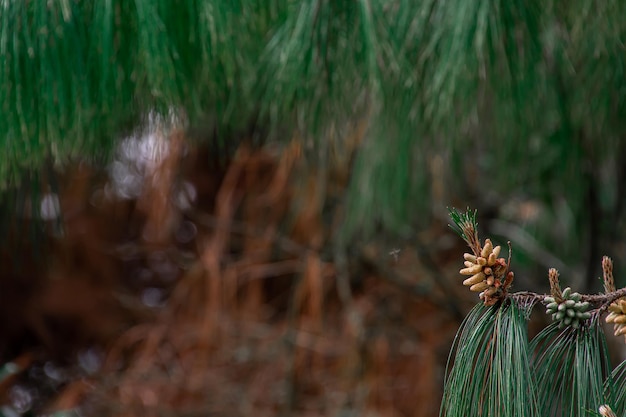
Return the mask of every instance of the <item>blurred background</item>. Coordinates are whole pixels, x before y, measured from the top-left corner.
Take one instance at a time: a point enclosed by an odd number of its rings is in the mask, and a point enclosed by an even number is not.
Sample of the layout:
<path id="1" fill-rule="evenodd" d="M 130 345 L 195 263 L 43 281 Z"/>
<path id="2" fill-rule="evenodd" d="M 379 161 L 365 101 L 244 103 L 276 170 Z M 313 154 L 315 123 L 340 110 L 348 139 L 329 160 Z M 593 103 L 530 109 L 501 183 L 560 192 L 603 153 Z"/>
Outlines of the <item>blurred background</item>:
<path id="1" fill-rule="evenodd" d="M 0 2 L 0 231 L 0 415 L 259 416 L 437 416 L 448 354 L 463 317 L 479 299 L 460 285 L 464 242 L 449 229 L 448 207 L 477 209 L 481 235 L 504 247 L 511 241 L 514 290 L 548 291 L 547 268 L 559 269 L 562 286 L 589 293 L 601 291 L 601 257 L 608 254 L 614 260 L 618 288 L 626 265 L 625 231 L 626 131 L 626 3 L 620 0 L 591 4 L 585 1 L 383 0 L 188 0 L 177 3 L 161 0 L 46 1 Z M 532 336 L 546 321 L 539 313 L 528 329 Z M 615 361 L 624 355 L 614 344 Z"/>

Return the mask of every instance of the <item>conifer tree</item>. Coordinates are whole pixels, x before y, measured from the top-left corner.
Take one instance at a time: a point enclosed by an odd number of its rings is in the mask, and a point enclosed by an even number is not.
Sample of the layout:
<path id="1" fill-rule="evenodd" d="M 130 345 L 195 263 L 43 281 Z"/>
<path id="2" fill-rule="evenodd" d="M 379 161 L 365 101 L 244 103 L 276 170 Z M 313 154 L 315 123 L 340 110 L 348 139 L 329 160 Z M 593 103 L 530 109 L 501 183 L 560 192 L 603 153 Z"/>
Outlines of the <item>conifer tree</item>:
<path id="1" fill-rule="evenodd" d="M 624 368 L 626 361 L 611 369 L 606 340 L 600 323 L 602 319 L 613 324 L 616 336 L 626 335 L 626 288 L 616 290 L 611 258 L 602 258 L 604 294 L 586 295 L 575 292 L 569 287 L 561 289 L 558 271 L 550 268 L 548 276 L 551 290 L 548 295 L 529 292 L 510 293 L 510 288 L 514 278 L 510 263 L 499 257 L 501 248 L 488 239 L 481 243 L 477 232 L 476 211 L 462 213 L 452 210 L 453 227 L 467 243 L 471 253 L 464 254 L 465 266 L 459 273 L 468 277 L 462 284 L 479 293 L 480 303 L 469 313 L 457 335 L 454 348 L 455 353 L 446 382 L 440 415 L 445 417 L 474 415 L 489 416 L 571 416 L 600 415 L 605 416 L 622 415 L 626 412 Z M 529 341 L 526 329 L 532 308 L 544 304 L 553 322 Z"/>
<path id="2" fill-rule="evenodd" d="M 78 157 L 105 164 L 120 136 L 137 127 L 150 113 L 175 114 L 190 129 L 212 119 L 219 134 L 250 124 L 263 126 L 269 141 L 305 138 L 313 159 L 324 161 L 348 144 L 347 139 L 358 124 L 366 125 L 363 144 L 358 148 L 347 202 L 346 231 L 371 232 L 376 225 L 405 232 L 430 221 L 430 158 L 440 157 L 448 162 L 443 174 L 452 191 L 502 203 L 519 192 L 546 202 L 554 218 L 572 213 L 565 221 L 568 238 L 560 253 L 572 259 L 586 242 L 624 227 L 622 215 L 626 121 L 626 3 L 622 0 L 590 1 L 528 0 L 311 0 L 133 0 L 0 0 L 0 183 L 5 194 L 20 186 L 38 184 L 37 175 L 50 165 L 61 166 Z M 473 251 L 466 259 L 467 286 L 481 294 L 481 303 L 471 311 L 458 336 L 456 357 L 446 383 L 442 416 L 484 415 L 493 416 L 583 415 L 587 412 L 626 414 L 626 365 L 611 370 L 599 321 L 605 317 L 624 335 L 625 291 L 608 287 L 602 296 L 583 295 L 563 289 L 553 277 L 552 294 L 510 293 L 510 262 L 501 259 L 492 244 L 477 239 L 475 217 L 457 213 L 454 220 Z M 529 342 L 525 328 L 532 306 L 542 301 L 556 322 Z M 15 209 L 15 200 L 5 196 L 10 211 Z M 467 179 L 472 172 L 479 172 L 477 182 Z"/>
<path id="3" fill-rule="evenodd" d="M 7 191 L 47 165 L 62 166 L 75 157 L 105 163 L 119 137 L 142 123 L 150 113 L 176 114 L 191 128 L 212 123 L 224 148 L 229 132 L 251 124 L 262 127 L 268 140 L 285 141 L 304 137 L 312 158 L 322 162 L 346 148 L 356 125 L 364 125 L 364 141 L 357 151 L 347 201 L 346 232 L 370 233 L 377 225 L 406 234 L 431 222 L 431 176 L 442 176 L 451 194 L 463 199 L 503 202 L 519 195 L 545 203 L 548 222 L 562 223 L 568 238 L 550 236 L 540 224 L 530 231 L 548 246 L 558 242 L 558 256 L 575 262 L 584 243 L 592 259 L 597 236 L 612 236 L 623 228 L 623 167 L 626 100 L 625 74 L 626 4 L 620 0 L 608 0 L 596 5 L 584 1 L 386 0 L 187 0 L 17 1 L 0 1 L 0 147 L 0 185 Z M 429 169 L 434 157 L 445 162 L 444 172 Z"/>

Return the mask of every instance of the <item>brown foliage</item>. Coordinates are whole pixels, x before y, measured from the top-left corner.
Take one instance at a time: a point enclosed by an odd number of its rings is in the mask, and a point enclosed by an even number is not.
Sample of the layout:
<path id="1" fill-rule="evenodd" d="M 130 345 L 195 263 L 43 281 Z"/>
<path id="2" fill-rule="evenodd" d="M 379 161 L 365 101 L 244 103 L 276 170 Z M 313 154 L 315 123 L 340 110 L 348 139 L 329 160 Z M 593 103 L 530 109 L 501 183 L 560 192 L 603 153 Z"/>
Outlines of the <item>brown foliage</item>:
<path id="1" fill-rule="evenodd" d="M 387 250 L 372 246 L 347 261 L 348 288 L 339 288 L 343 266 L 337 263 L 330 226 L 337 215 L 324 207 L 329 189 L 337 192 L 332 172 L 339 173 L 338 183 L 346 184 L 340 169 L 321 175 L 304 162 L 300 142 L 295 141 L 287 149 L 256 149 L 243 144 L 223 171 L 205 162 L 203 153 L 196 150 L 184 151 L 187 147 L 179 131 L 170 136 L 170 151 L 145 177 L 142 193 L 135 202 L 105 197 L 98 204 L 88 204 L 94 177 L 84 166 L 70 174 L 61 199 L 65 215 L 65 237 L 51 241 L 51 261 L 47 269 L 38 271 L 41 278 L 22 295 L 22 323 L 18 327 L 35 335 L 31 344 L 14 344 L 19 351 L 38 350 L 40 363 L 62 358 L 72 363 L 70 354 L 98 345 L 106 354 L 100 370 L 87 378 L 78 371 L 48 400 L 48 411 L 80 406 L 85 413 L 132 416 L 134 415 L 333 415 L 346 410 L 360 415 L 433 416 L 437 414 L 447 349 L 459 322 L 439 302 L 446 295 L 434 287 L 437 297 L 410 291 L 420 283 L 444 279 L 421 263 L 411 250 L 401 253 L 398 261 L 388 255 Z M 184 209 L 173 203 L 184 182 L 193 184 L 197 203 Z M 167 295 L 156 308 L 138 302 L 143 290 L 157 288 Z M 181 227 L 193 227 L 194 239 L 176 239 Z M 53 331 L 49 325 L 51 316 L 60 323 Z M 168 279 L 160 279 L 162 268 L 169 269 Z M 61 337 L 66 326 L 75 336 Z M 320 182 L 321 177 L 334 184 L 335 189 Z M 382 272 L 393 271 L 393 280 Z M 7 333 L 13 339 L 19 332 Z"/>

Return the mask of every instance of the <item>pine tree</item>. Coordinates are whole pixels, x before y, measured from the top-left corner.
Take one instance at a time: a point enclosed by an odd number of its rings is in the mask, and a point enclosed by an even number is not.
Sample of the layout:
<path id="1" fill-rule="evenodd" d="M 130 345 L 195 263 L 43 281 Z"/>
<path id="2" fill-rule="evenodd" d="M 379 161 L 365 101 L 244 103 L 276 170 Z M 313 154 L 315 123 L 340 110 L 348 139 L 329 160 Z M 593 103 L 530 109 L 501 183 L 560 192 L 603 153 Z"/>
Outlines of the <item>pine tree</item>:
<path id="1" fill-rule="evenodd" d="M 445 181 L 457 195 L 469 197 L 466 190 L 501 202 L 520 192 L 546 202 L 557 219 L 565 220 L 571 242 L 592 238 L 587 229 L 607 227 L 607 223 L 596 224 L 584 214 L 591 203 L 596 217 L 619 222 L 622 202 L 620 157 L 626 153 L 623 144 L 626 95 L 625 73 L 626 5 L 619 0 L 592 5 L 587 2 L 538 1 L 432 0 L 318 0 L 307 2 L 276 0 L 94 1 L 57 0 L 3 1 L 0 10 L 0 100 L 3 109 L 0 118 L 0 182 L 5 190 L 23 181 L 26 174 L 51 163 L 63 165 L 75 157 L 104 162 L 120 135 L 138 126 L 150 112 L 177 113 L 192 128 L 212 119 L 221 133 L 257 121 L 272 140 L 289 140 L 298 135 L 313 144 L 312 156 L 323 161 L 343 147 L 356 123 L 366 123 L 365 140 L 356 157 L 349 198 L 348 230 L 372 230 L 375 224 L 407 233 L 406 225 L 421 226 L 429 223 L 429 163 L 434 156 L 442 156 L 450 165 Z M 468 170 L 478 170 L 480 180 L 472 183 L 463 180 Z M 565 243 L 562 255 L 571 255 L 579 249 Z M 564 210 L 574 215 L 566 221 Z"/>
<path id="2" fill-rule="evenodd" d="M 465 266 L 460 273 L 469 277 L 462 283 L 478 294 L 481 302 L 469 313 L 457 335 L 454 350 L 456 351 L 446 383 L 440 416 L 551 416 L 558 415 L 573 416 L 596 415 L 595 409 L 603 416 L 625 415 L 626 409 L 624 398 L 626 380 L 624 376 L 625 360 L 612 371 L 605 338 L 601 325 L 601 318 L 607 313 L 605 321 L 614 325 L 615 335 L 626 335 L 626 288 L 616 290 L 611 259 L 604 256 L 602 263 L 605 293 L 597 295 L 582 295 L 569 288 L 561 289 L 557 269 L 549 270 L 550 294 L 544 295 L 528 292 L 509 293 L 514 274 L 505 258 L 498 258 L 501 248 L 487 239 L 481 244 L 477 233 L 476 212 L 460 213 L 454 209 L 451 213 L 454 228 L 468 244 L 472 252 L 464 254 Z M 526 328 L 533 306 L 545 303 L 547 314 L 551 315 L 553 322 L 529 341 Z"/>
<path id="3" fill-rule="evenodd" d="M 554 220 L 562 216 L 569 242 L 560 246 L 560 255 L 571 260 L 589 245 L 589 258 L 593 258 L 593 239 L 623 230 L 623 168 L 626 103 L 626 2 L 621 0 L 589 1 L 383 0 L 187 0 L 95 0 L 0 0 L 0 180 L 9 212 L 15 210 L 16 189 L 35 191 L 50 166 L 62 166 L 77 158 L 105 164 L 120 137 L 145 122 L 149 114 L 174 115 L 190 130 L 211 120 L 220 134 L 251 124 L 263 126 L 269 141 L 287 141 L 299 136 L 308 143 L 312 160 L 323 161 L 350 146 L 348 138 L 364 124 L 364 143 L 358 148 L 347 202 L 346 233 L 371 233 L 377 225 L 406 234 L 429 223 L 433 215 L 429 198 L 432 175 L 443 175 L 453 194 L 502 204 L 520 193 L 545 202 Z M 607 403 L 620 415 L 626 412 L 625 366 L 619 365 L 611 374 L 598 321 L 605 310 L 620 316 L 622 291 L 611 291 L 599 298 L 584 296 L 564 299 L 566 290 L 546 296 L 508 293 L 510 263 L 497 262 L 499 287 L 474 273 L 468 278 L 482 294 L 483 303 L 471 311 L 459 335 L 457 357 L 446 386 L 442 415 L 549 415 L 558 411 L 578 415 Z M 532 305 L 550 298 L 559 306 L 566 302 L 593 304 L 589 319 L 582 307 L 572 310 L 579 328 L 561 318 L 530 342 L 524 328 Z M 435 174 L 428 168 L 434 156 L 446 161 L 446 169 Z M 485 246 L 475 239 L 472 256 L 479 258 Z M 618 333 L 622 330 L 616 316 L 611 317 Z M 557 376 L 568 383 L 554 383 Z"/>

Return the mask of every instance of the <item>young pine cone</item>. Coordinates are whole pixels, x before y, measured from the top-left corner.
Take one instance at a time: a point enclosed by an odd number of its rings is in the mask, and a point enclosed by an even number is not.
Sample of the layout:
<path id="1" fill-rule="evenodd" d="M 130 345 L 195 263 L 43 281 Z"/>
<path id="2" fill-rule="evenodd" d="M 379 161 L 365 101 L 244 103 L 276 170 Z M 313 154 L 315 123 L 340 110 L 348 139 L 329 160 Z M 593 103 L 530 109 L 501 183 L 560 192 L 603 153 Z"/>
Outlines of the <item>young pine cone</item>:
<path id="1" fill-rule="evenodd" d="M 494 247 L 490 239 L 486 239 L 483 247 L 479 256 L 467 253 L 464 254 L 465 264 L 465 268 L 460 270 L 461 275 L 471 276 L 463 281 L 463 285 L 470 287 L 470 291 L 479 292 L 480 299 L 484 301 L 486 305 L 491 305 L 495 303 L 506 288 L 502 288 L 504 284 L 510 283 L 510 279 L 507 275 L 507 271 L 508 267 L 506 261 L 502 258 L 498 258 L 501 248 L 500 246 Z"/>
<path id="2" fill-rule="evenodd" d="M 609 312 L 606 318 L 606 323 L 614 323 L 614 332 L 615 336 L 624 335 L 626 340 L 626 299 L 622 298 L 611 303 L 608 308 Z"/>
<path id="3" fill-rule="evenodd" d="M 552 315 L 552 319 L 559 322 L 559 328 L 570 325 L 575 328 L 579 327 L 581 322 L 587 319 L 592 315 L 587 311 L 590 305 L 588 302 L 581 302 L 581 295 L 576 292 L 572 293 L 571 288 L 567 287 L 562 292 L 562 300 L 557 300 L 553 297 L 545 297 L 544 302 L 547 308 L 546 313 Z"/>

